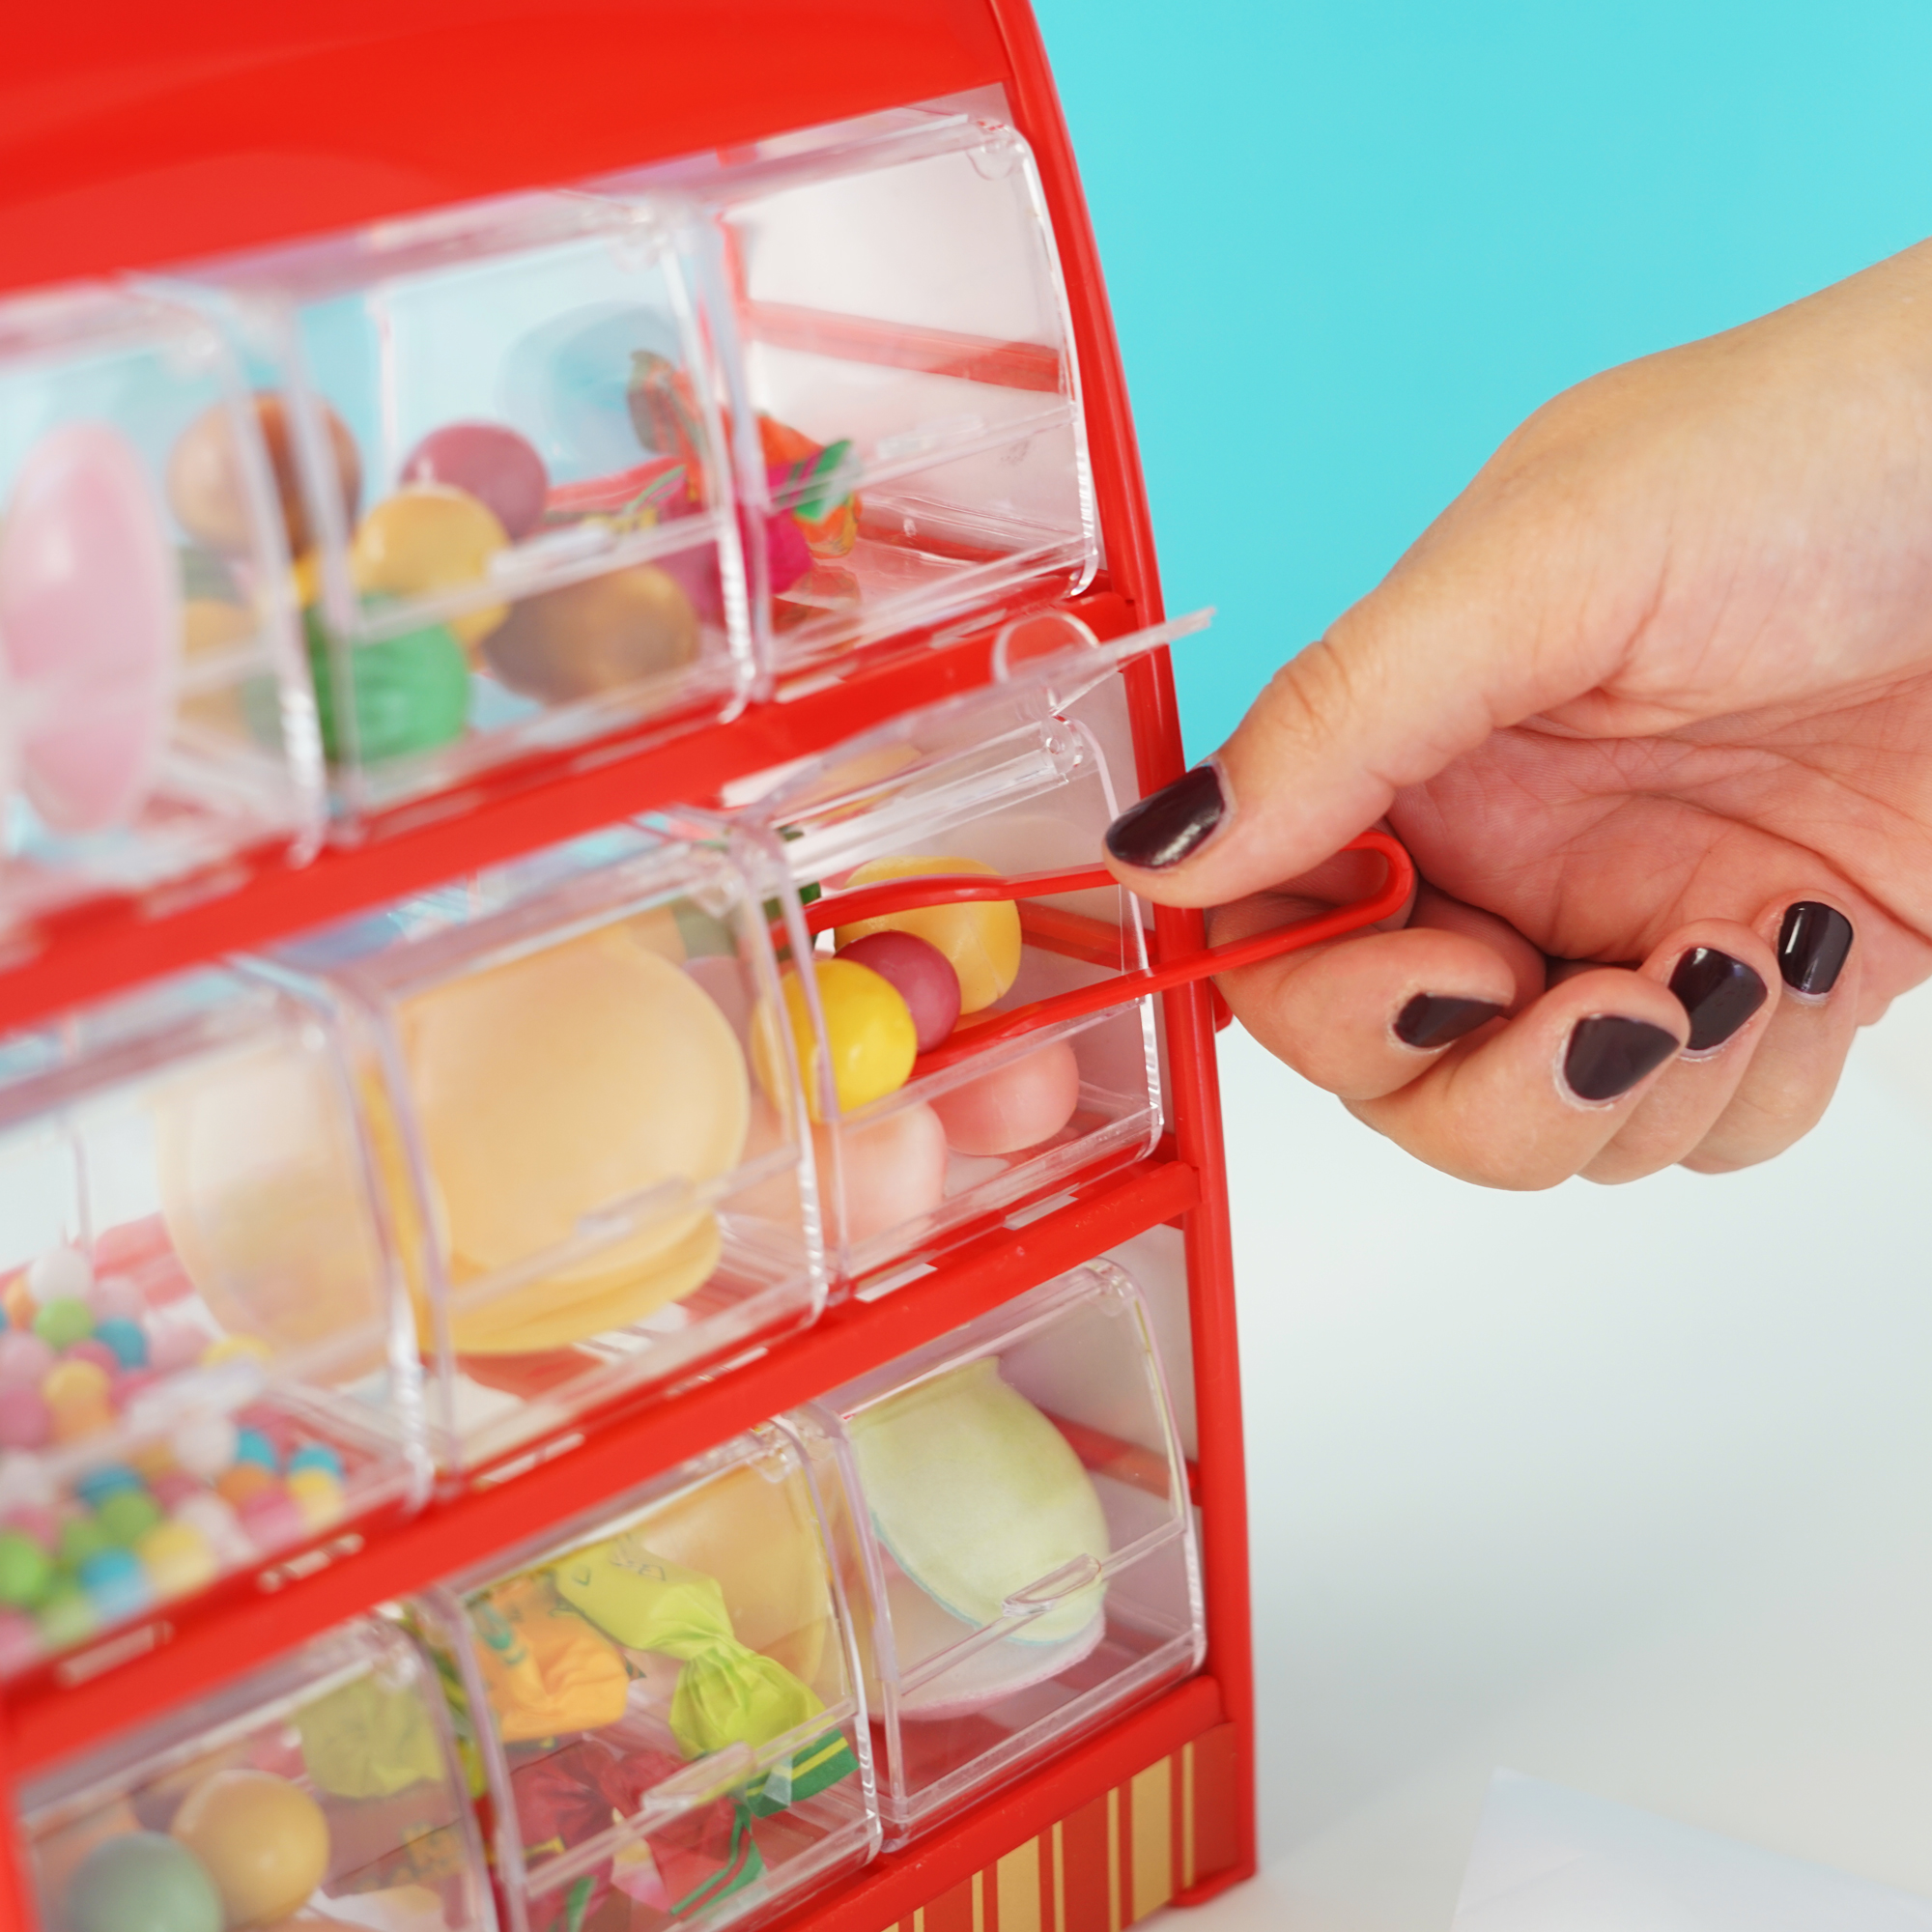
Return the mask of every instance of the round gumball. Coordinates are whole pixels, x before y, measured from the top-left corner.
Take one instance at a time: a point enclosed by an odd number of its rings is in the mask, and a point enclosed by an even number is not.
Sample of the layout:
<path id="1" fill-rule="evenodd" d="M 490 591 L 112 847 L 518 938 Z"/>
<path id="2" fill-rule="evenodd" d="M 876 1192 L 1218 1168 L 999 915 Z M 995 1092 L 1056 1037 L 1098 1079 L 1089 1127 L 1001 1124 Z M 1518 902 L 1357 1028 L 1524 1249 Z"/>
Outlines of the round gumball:
<path id="1" fill-rule="evenodd" d="M 901 1087 L 910 1074 L 919 1049 L 912 1012 L 895 985 L 865 966 L 837 957 L 815 961 L 814 973 L 832 1077 L 840 1113 L 850 1113 Z M 805 1079 L 809 1111 L 814 1121 L 822 1118 L 819 1044 L 812 1027 L 805 990 L 796 969 L 787 968 L 781 981 L 785 1018 Z M 779 1072 L 781 1062 L 769 1007 L 761 1003 L 753 1027 L 753 1057 L 766 1091 L 777 1101 L 785 1089 Z"/>
<path id="2" fill-rule="evenodd" d="M 15 1528 L 0 1529 L 0 1603 L 14 1608 L 30 1608 L 44 1597 L 53 1580 L 53 1566 L 49 1553 L 39 1541 Z"/>
<path id="3" fill-rule="evenodd" d="M 223 1932 L 223 1904 L 213 1878 L 194 1854 L 170 1836 L 138 1831 L 108 1839 L 86 1856 L 69 1884 L 64 1902 L 64 1917 L 69 1932 Z"/>
<path id="4" fill-rule="evenodd" d="M 63 1297 L 42 1301 L 34 1320 L 34 1333 L 57 1350 L 64 1350 L 91 1335 L 93 1330 L 93 1315 L 86 1301 L 78 1297 Z"/>
<path id="5" fill-rule="evenodd" d="M 14 1449 L 36 1449 L 47 1443 L 52 1437 L 54 1425 L 52 1409 L 35 1382 L 8 1378 L 0 1380 L 0 1447 Z"/>
<path id="6" fill-rule="evenodd" d="M 1004 1155 L 1035 1147 L 1058 1134 L 1073 1116 L 1079 1101 L 1080 1073 L 1071 1042 L 1057 1039 L 977 1078 L 934 1096 L 931 1103 L 944 1125 L 947 1141 L 955 1151 L 970 1155 Z"/>
<path id="7" fill-rule="evenodd" d="M 145 1367 L 148 1359 L 148 1339 L 137 1321 L 120 1317 L 109 1317 L 97 1321 L 93 1339 L 111 1352 L 118 1366 L 125 1370 L 137 1370 Z"/>
<path id="8" fill-rule="evenodd" d="M 352 576 L 360 593 L 405 598 L 460 590 L 485 581 L 493 559 L 509 542 L 503 525 L 484 502 L 465 491 L 440 484 L 416 484 L 376 503 L 357 526 L 350 557 Z M 507 607 L 497 603 L 444 619 L 448 629 L 466 644 L 473 646 L 503 622 Z"/>
<path id="9" fill-rule="evenodd" d="M 458 422 L 435 430 L 414 447 L 401 468 L 400 480 L 406 484 L 442 484 L 468 493 L 492 511 L 511 542 L 521 541 L 542 524 L 550 482 L 542 458 L 527 440 L 505 426 L 484 422 Z"/>
<path id="10" fill-rule="evenodd" d="M 689 595 L 667 571 L 650 564 L 639 564 L 530 596 L 514 606 L 508 617 L 483 643 L 483 656 L 492 671 L 512 691 L 547 703 L 559 703 L 620 690 L 678 670 L 697 657 L 699 623 Z"/>
<path id="11" fill-rule="evenodd" d="M 18 737 L 16 754 L 30 802 L 49 827 L 60 833 L 91 833 L 126 823 L 140 810 L 153 785 L 171 726 L 181 643 L 180 582 L 159 502 L 135 448 L 106 424 L 81 422 L 57 429 L 42 439 L 21 468 L 0 532 L 0 636 Z"/>
<path id="12" fill-rule="evenodd" d="M 170 1826 L 173 1837 L 199 1859 L 214 1881 L 230 1928 L 264 1926 L 294 1913 L 320 1885 L 328 1865 L 329 1833 L 324 1813 L 315 1801 L 289 1780 L 262 1772 L 229 1768 L 204 1778 L 190 1790 Z"/>
<path id="13" fill-rule="evenodd" d="M 927 940 L 906 931 L 888 930 L 865 934 L 841 950 L 838 956 L 874 971 L 890 981 L 904 998 L 914 1020 L 919 1052 L 928 1052 L 949 1038 L 960 1013 L 961 982 L 949 958 Z"/>
<path id="14" fill-rule="evenodd" d="M 245 556 L 256 550 L 257 526 L 230 404 L 217 403 L 193 421 L 177 441 L 167 469 L 167 497 L 182 527 L 197 541 L 229 555 Z M 318 534 L 312 529 L 298 471 L 288 409 L 279 395 L 262 392 L 251 399 L 254 431 L 266 456 L 291 556 L 299 558 L 312 548 Z M 328 443 L 345 526 L 353 523 L 360 493 L 360 460 L 353 438 L 332 409 L 317 404 Z"/>
<path id="15" fill-rule="evenodd" d="M 50 1302 L 72 1299 L 88 1300 L 95 1285 L 93 1268 L 86 1254 L 72 1247 L 55 1246 L 41 1253 L 29 1266 L 25 1277 L 27 1286 L 37 1303 L 43 1306 Z"/>
<path id="16" fill-rule="evenodd" d="M 337 688 L 336 667 L 319 611 L 311 606 L 302 617 L 325 754 L 332 764 L 369 765 L 435 749 L 462 737 L 469 724 L 469 668 L 467 654 L 452 626 L 431 622 L 395 637 L 348 646 L 342 674 L 349 687 L 348 726 Z"/>
<path id="17" fill-rule="evenodd" d="M 831 1238 L 856 1246 L 890 1229 L 898 1228 L 939 1208 L 946 1196 L 947 1139 L 938 1116 L 926 1103 L 900 1106 L 881 1120 L 848 1125 L 840 1135 L 837 1164 L 826 1129 L 814 1128 L 813 1137 L 821 1184 L 827 1196 Z"/>
<path id="18" fill-rule="evenodd" d="M 960 984 L 960 1011 L 970 1014 L 990 1006 L 1009 989 L 1018 974 L 1022 946 L 1019 914 L 1011 901 L 1001 900 L 940 905 L 859 921 L 837 928 L 836 942 L 841 953 L 856 941 L 871 933 L 889 930 L 910 932 L 933 945 L 951 962 Z M 934 856 L 878 859 L 855 868 L 846 882 L 848 890 L 892 880 L 939 875 L 994 875 L 995 868 L 973 859 Z"/>
<path id="19" fill-rule="evenodd" d="M 0 1381 L 31 1381 L 37 1385 L 56 1360 L 54 1350 L 28 1329 L 14 1328 L 0 1336 Z"/>
<path id="20" fill-rule="evenodd" d="M 108 1275 L 97 1281 L 86 1296 L 98 1327 L 110 1321 L 122 1321 L 138 1323 L 147 1313 L 147 1304 L 137 1284 L 125 1275 Z"/>
<path id="21" fill-rule="evenodd" d="M 96 1512 L 102 1530 L 118 1545 L 132 1548 L 162 1520 L 160 1506 L 144 1488 L 118 1491 L 102 1500 Z"/>
<path id="22" fill-rule="evenodd" d="M 340 1520 L 345 1509 L 343 1487 L 339 1478 L 324 1469 L 311 1467 L 292 1470 L 286 1479 L 285 1488 L 288 1496 L 299 1512 L 306 1527 L 312 1531 L 324 1529 Z"/>
<path id="23" fill-rule="evenodd" d="M 157 1598 L 172 1598 L 190 1594 L 215 1579 L 219 1568 L 213 1550 L 205 1536 L 189 1522 L 173 1520 L 156 1523 L 134 1545 L 134 1552 L 146 1571 Z"/>
<path id="24" fill-rule="evenodd" d="M 175 1429 L 168 1441 L 176 1462 L 190 1475 L 212 1482 L 236 1462 L 239 1432 L 230 1418 L 217 1412 L 206 1412 L 188 1417 Z"/>
<path id="25" fill-rule="evenodd" d="M 92 1335 L 67 1346 L 64 1351 L 64 1359 L 71 1361 L 86 1361 L 100 1369 L 109 1378 L 110 1394 L 113 1380 L 122 1373 L 121 1361 L 112 1349 Z"/>
<path id="26" fill-rule="evenodd" d="M 76 1577 L 99 1622 L 107 1623 L 141 1614 L 153 1605 L 153 1589 L 144 1568 L 131 1551 L 114 1547 L 89 1557 L 76 1567 Z"/>

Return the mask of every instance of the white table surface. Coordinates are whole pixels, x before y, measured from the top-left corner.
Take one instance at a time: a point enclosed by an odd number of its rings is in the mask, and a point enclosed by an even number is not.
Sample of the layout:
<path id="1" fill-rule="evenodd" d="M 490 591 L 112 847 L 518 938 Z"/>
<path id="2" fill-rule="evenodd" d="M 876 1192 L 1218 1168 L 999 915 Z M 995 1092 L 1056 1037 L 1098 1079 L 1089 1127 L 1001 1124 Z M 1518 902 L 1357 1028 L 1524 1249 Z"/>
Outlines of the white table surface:
<path id="1" fill-rule="evenodd" d="M 1169 1924 L 1209 1932 L 1447 1932 L 1491 1771 L 1502 1765 L 1932 1896 L 1932 992 L 1919 993 L 1861 1040 L 1826 1123 L 1782 1160 L 1723 1179 L 1671 1173 L 1630 1187 L 1507 1197 L 1452 1183 L 1402 1155 L 1231 1031 L 1222 1048 L 1245 1362 L 1262 1742 L 1262 1879 Z"/>

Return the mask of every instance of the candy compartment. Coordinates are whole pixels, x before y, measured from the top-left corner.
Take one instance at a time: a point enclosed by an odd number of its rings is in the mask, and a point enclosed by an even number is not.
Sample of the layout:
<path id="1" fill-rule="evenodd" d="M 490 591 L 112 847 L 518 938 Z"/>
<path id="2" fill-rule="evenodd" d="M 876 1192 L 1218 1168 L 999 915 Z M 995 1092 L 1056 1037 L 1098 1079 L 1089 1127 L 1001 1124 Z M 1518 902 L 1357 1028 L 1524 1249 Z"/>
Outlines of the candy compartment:
<path id="1" fill-rule="evenodd" d="M 529 195 L 376 226 L 351 236 L 222 264 L 192 285 L 252 348 L 263 388 L 252 406 L 289 451 L 288 542 L 327 755 L 343 809 L 367 811 L 459 782 L 512 758 L 557 750 L 647 721 L 666 729 L 718 713 L 750 678 L 739 543 L 717 456 L 716 384 L 702 373 L 686 237 L 672 219 L 579 195 Z"/>
<path id="2" fill-rule="evenodd" d="M 844 1471 L 844 1516 L 834 1516 L 840 1546 L 867 1578 L 861 1638 L 888 1847 L 1079 1738 L 1123 1706 L 1198 1668 L 1205 1651 L 1203 1609 L 1186 1479 L 1146 1307 L 1128 1276 L 1096 1261 L 830 1396 L 797 1419 L 822 1463 Z"/>
<path id="3" fill-rule="evenodd" d="M 428 1415 L 435 1456 L 447 1468 L 471 1468 L 638 1387 L 673 1377 L 813 1318 L 823 1297 L 801 1094 L 786 1051 L 757 1052 L 752 1016 L 777 992 L 766 908 L 781 890 L 777 859 L 754 838 L 712 824 L 665 821 L 654 831 L 620 828 L 460 882 L 283 949 L 269 968 L 333 1005 L 352 1042 L 355 1081 L 428 1370 Z"/>
<path id="4" fill-rule="evenodd" d="M 737 351 L 739 495 L 766 531 L 768 647 L 781 671 L 1001 598 L 1021 584 L 1044 598 L 1082 588 L 1097 562 L 1097 540 L 1071 334 L 1040 186 L 1027 143 L 1011 128 L 958 113 L 908 110 L 775 139 L 730 160 L 683 163 L 601 185 L 604 191 L 644 200 L 674 187 L 709 211 L 723 238 L 724 296 Z"/>
<path id="5" fill-rule="evenodd" d="M 415 1371 L 395 1355 L 397 1308 L 344 1063 L 328 1026 L 301 1003 L 231 973 L 206 972 L 71 1015 L 48 1031 L 13 1037 L 0 1052 L 0 1670 L 10 1671 L 308 1541 L 409 1490 Z"/>
<path id="6" fill-rule="evenodd" d="M 1110 980 L 1145 964 L 1144 938 L 1131 897 L 1112 884 L 1021 900 L 942 906 L 838 923 L 831 910 L 842 895 L 893 879 L 1038 872 L 1094 866 L 1119 805 L 1099 735 L 1079 713 L 1102 714 L 1119 682 L 1109 676 L 1061 714 L 1043 684 L 962 698 L 856 740 L 799 773 L 750 810 L 781 833 L 785 857 L 813 920 L 836 922 L 811 943 L 810 975 L 786 974 L 789 1013 L 806 1067 L 830 1251 L 841 1274 L 854 1279 L 942 1247 L 955 1230 L 1149 1149 L 1159 1127 L 1158 1079 L 1152 1016 L 1145 1000 L 1066 1020 L 927 1071 L 923 1056 L 1024 1004 Z"/>
<path id="7" fill-rule="evenodd" d="M 676 1924 L 719 1925 L 778 1910 L 809 1889 L 867 1861 L 879 1843 L 870 1764 L 841 1585 L 830 1558 L 813 1481 L 795 1440 L 771 1427 L 726 1445 L 481 1577 L 459 1579 L 427 1605 L 464 1728 L 486 1765 L 497 1826 L 494 1857 L 513 1932 L 653 1932 Z"/>
<path id="8" fill-rule="evenodd" d="M 313 837 L 321 807 L 321 758 L 297 650 L 266 453 L 246 426 L 242 371 L 222 333 L 185 308 L 121 292 L 84 288 L 0 302 L 0 923 L 28 921 L 93 894 L 152 894 L 195 875 L 199 892 L 239 853 Z M 211 422 L 230 430 L 220 518 L 200 516 L 183 452 Z"/>
<path id="9" fill-rule="evenodd" d="M 22 1827 L 45 1932 L 130 1932 L 138 1926 L 176 1932 L 226 1932 L 301 1926 L 357 1926 L 373 1932 L 495 1932 L 496 1924 L 479 1835 L 434 1669 L 402 1631 L 372 1619 L 348 1625 L 277 1665 L 79 1761 L 21 1794 Z"/>

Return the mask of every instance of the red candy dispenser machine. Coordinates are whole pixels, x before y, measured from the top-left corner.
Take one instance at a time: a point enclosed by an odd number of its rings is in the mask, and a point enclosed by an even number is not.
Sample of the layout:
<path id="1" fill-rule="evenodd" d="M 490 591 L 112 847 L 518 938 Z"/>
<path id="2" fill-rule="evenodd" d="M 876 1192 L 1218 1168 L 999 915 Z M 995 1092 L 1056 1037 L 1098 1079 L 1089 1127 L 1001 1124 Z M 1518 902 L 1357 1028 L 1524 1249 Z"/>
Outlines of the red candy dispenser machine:
<path id="1" fill-rule="evenodd" d="M 0 1766 L 9 1813 L 0 1926 L 26 1932 L 651 1932 L 680 1926 L 1103 1932 L 1211 1895 L 1254 1870 L 1254 1756 L 1239 1391 L 1208 973 L 1200 919 L 1137 903 L 1100 865 L 1106 824 L 1183 767 L 1163 611 L 1122 369 L 1068 139 L 1025 0 L 708 4 L 187 4 L 43 15 L 14 33 L 0 88 Z M 1231 951 L 1245 959 L 1380 918 L 1406 889 L 1402 853 L 1374 834 L 1388 878 L 1371 900 Z"/>

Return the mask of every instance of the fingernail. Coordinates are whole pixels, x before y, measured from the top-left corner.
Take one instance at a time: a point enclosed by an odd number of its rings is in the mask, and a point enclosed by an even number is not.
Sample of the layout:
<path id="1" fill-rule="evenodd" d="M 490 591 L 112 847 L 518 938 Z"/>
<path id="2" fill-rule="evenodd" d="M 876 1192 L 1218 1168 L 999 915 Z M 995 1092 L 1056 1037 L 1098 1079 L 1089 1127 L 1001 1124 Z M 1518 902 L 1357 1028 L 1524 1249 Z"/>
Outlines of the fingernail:
<path id="1" fill-rule="evenodd" d="M 1799 994 L 1821 997 L 1833 989 L 1853 944 L 1854 928 L 1850 921 L 1835 909 L 1820 902 L 1800 901 L 1787 908 L 1780 929 L 1777 948 L 1779 971 L 1786 985 Z"/>
<path id="2" fill-rule="evenodd" d="M 1211 763 L 1198 767 L 1136 804 L 1115 820 L 1104 837 L 1108 851 L 1123 864 L 1153 870 L 1172 867 L 1190 855 L 1210 836 L 1225 816 L 1227 806 L 1219 772 Z"/>
<path id="3" fill-rule="evenodd" d="M 1392 1025 L 1397 1038 L 1414 1049 L 1433 1050 L 1449 1045 L 1507 1010 L 1499 1004 L 1468 998 L 1419 994 L 1408 1000 Z"/>
<path id="4" fill-rule="evenodd" d="M 1695 947 L 1680 957 L 1669 980 L 1669 990 L 1686 1009 L 1690 1028 L 1685 1050 L 1693 1053 L 1709 1052 L 1732 1037 L 1763 1005 L 1768 995 L 1764 980 L 1749 965 L 1712 947 Z"/>
<path id="5" fill-rule="evenodd" d="M 1617 1099 L 1680 1050 L 1680 1043 L 1672 1034 L 1653 1024 L 1617 1015 L 1590 1015 L 1580 1020 L 1573 1030 L 1564 1056 L 1563 1070 L 1566 1083 L 1577 1097 L 1589 1103 Z"/>

